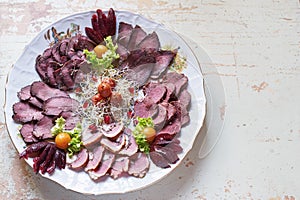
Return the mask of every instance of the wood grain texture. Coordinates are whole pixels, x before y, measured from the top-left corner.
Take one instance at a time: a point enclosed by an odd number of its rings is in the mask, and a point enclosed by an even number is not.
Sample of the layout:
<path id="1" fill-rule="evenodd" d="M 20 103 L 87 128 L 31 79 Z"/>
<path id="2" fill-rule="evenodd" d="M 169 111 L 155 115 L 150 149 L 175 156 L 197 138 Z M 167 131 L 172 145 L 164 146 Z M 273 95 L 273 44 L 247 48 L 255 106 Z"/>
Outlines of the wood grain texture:
<path id="1" fill-rule="evenodd" d="M 179 167 L 170 175 L 151 187 L 124 195 L 87 196 L 66 190 L 62 187 L 33 173 L 23 160 L 19 160 L 5 127 L 4 113 L 0 112 L 0 153 L 2 157 L 0 164 L 0 199 L 149 199 L 286 199 L 290 200 L 300 198 L 300 104 L 300 2 L 296 0 L 189 0 L 184 1 L 176 0 L 129 0 L 122 2 L 114 0 L 108 1 L 67 0 L 63 1 L 45 0 L 1 0 L 0 5 L 0 58 L 0 105 L 5 104 L 5 87 L 7 74 L 25 47 L 37 33 L 52 23 L 71 14 L 101 8 L 105 10 L 112 7 L 116 10 L 125 10 L 136 12 L 165 25 L 171 29 L 191 39 L 205 50 L 216 67 L 224 85 L 226 96 L 226 104 L 221 111 L 226 113 L 226 122 L 222 136 L 213 152 L 203 160 L 198 159 L 198 152 L 202 141 L 197 140 L 193 149 Z"/>

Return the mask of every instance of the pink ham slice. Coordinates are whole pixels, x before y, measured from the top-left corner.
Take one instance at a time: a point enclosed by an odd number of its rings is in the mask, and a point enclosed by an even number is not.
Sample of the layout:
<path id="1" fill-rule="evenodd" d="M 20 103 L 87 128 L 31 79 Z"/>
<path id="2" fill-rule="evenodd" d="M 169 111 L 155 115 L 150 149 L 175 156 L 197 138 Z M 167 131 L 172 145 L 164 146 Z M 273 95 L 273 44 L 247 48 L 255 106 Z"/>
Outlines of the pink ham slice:
<path id="1" fill-rule="evenodd" d="M 124 155 L 131 156 L 135 154 L 138 150 L 138 145 L 137 145 L 135 140 L 132 134 L 130 129 L 125 129 L 126 134 L 124 134 L 124 135 L 126 139 L 126 143 L 119 153 L 120 155 Z"/>
<path id="2" fill-rule="evenodd" d="M 84 170 L 86 171 L 95 170 L 99 165 L 103 157 L 104 151 L 105 151 L 104 147 L 100 146 L 96 147 L 93 151 L 93 153 L 90 153 L 89 159 L 90 158 L 87 164 L 87 165 Z"/>
<path id="3" fill-rule="evenodd" d="M 109 138 L 113 138 L 115 137 L 123 131 L 124 127 L 123 123 L 113 123 L 115 124 L 110 124 L 109 127 L 105 128 L 106 129 L 102 131 L 103 135 Z"/>
<path id="4" fill-rule="evenodd" d="M 106 148 L 115 153 L 119 152 L 122 149 L 125 144 L 125 137 L 122 133 L 116 140 L 111 140 L 107 138 L 102 138 L 100 142 L 101 144 L 102 145 Z"/>
<path id="5" fill-rule="evenodd" d="M 89 176 L 94 180 L 97 180 L 106 175 L 108 171 L 111 167 L 115 159 L 115 154 L 107 153 L 106 154 L 104 159 L 102 159 L 102 160 L 98 167 L 94 170 L 90 171 L 88 171 Z"/>
<path id="6" fill-rule="evenodd" d="M 78 171 L 81 170 L 87 165 L 89 158 L 89 154 L 87 149 L 82 149 L 77 155 L 77 156 L 76 160 L 72 162 L 69 166 L 71 169 Z"/>
<path id="7" fill-rule="evenodd" d="M 112 166 L 110 170 L 110 176 L 114 178 L 115 179 L 119 178 L 122 174 L 128 171 L 129 167 L 129 161 L 130 163 L 129 157 L 120 157 L 116 159 Z"/>
<path id="8" fill-rule="evenodd" d="M 93 133 L 88 134 L 90 135 L 89 136 L 82 140 L 84 146 L 88 148 L 89 148 L 99 143 L 100 143 L 100 141 L 103 135 L 102 132 L 98 131 L 97 131 Z M 89 129 L 86 131 L 90 131 Z"/>
<path id="9" fill-rule="evenodd" d="M 128 174 L 133 175 L 133 176 L 141 178 L 144 177 L 149 169 L 150 163 L 147 155 L 143 153 L 138 153 L 130 157 L 130 165 L 128 170 Z"/>

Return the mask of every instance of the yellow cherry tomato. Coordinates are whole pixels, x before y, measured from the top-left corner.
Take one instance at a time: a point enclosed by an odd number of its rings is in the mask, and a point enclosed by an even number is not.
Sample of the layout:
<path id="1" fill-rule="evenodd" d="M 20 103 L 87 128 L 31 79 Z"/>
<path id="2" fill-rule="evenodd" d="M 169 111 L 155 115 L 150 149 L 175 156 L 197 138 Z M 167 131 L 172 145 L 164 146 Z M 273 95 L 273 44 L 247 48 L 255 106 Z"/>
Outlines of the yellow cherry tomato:
<path id="1" fill-rule="evenodd" d="M 143 129 L 143 133 L 146 137 L 147 142 L 151 143 L 155 138 L 156 134 L 156 132 L 154 128 L 150 127 L 147 127 Z"/>
<path id="2" fill-rule="evenodd" d="M 103 54 L 108 50 L 106 46 L 102 45 L 97 45 L 94 49 L 95 54 L 96 52 L 97 58 L 102 58 Z"/>
<path id="3" fill-rule="evenodd" d="M 57 147 L 61 149 L 66 149 L 68 148 L 68 144 L 71 140 L 71 138 L 69 134 L 64 132 L 60 133 L 55 137 L 55 142 Z"/>

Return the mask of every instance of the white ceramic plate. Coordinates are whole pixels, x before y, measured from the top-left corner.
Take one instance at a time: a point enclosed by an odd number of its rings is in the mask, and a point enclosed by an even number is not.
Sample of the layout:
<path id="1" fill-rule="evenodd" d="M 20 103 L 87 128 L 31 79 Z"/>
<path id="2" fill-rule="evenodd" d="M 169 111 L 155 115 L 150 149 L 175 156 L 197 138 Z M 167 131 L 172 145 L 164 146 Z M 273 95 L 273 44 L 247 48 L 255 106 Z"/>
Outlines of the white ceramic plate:
<path id="1" fill-rule="evenodd" d="M 192 96 L 190 115 L 191 121 L 186 127 L 182 128 L 179 138 L 184 151 L 179 155 L 180 161 L 173 165 L 167 169 L 162 169 L 157 167 L 153 164 L 150 165 L 150 169 L 144 178 L 126 177 L 115 180 L 108 178 L 105 181 L 96 183 L 90 179 L 87 173 L 83 172 L 75 172 L 67 168 L 64 170 L 55 170 L 54 175 L 41 175 L 58 183 L 67 189 L 86 194 L 96 194 L 94 195 L 113 193 L 123 193 L 144 188 L 156 182 L 172 172 L 173 169 L 178 166 L 185 156 L 192 148 L 194 141 L 202 126 L 205 114 L 205 107 L 206 101 L 204 93 L 203 79 L 197 59 L 191 50 L 182 38 L 162 25 L 151 21 L 139 15 L 128 12 L 120 11 L 116 11 L 117 23 L 123 21 L 133 25 L 138 24 L 149 33 L 156 30 L 162 46 L 168 45 L 174 47 L 180 47 L 179 53 L 187 58 L 187 67 L 183 72 L 188 76 L 189 80 L 188 89 Z M 8 130 L 10 137 L 18 152 L 23 152 L 25 144 L 22 139 L 18 134 L 19 124 L 14 123 L 11 116 L 13 115 L 12 107 L 14 103 L 18 102 L 17 92 L 23 87 L 32 83 L 32 82 L 40 79 L 35 70 L 35 58 L 45 50 L 48 46 L 48 42 L 44 38 L 44 33 L 53 26 L 59 31 L 65 31 L 74 23 L 80 26 L 81 32 L 87 26 L 91 27 L 90 18 L 94 12 L 84 12 L 67 17 L 53 24 L 37 35 L 29 45 L 25 49 L 23 53 L 12 68 L 7 80 L 6 93 L 6 98 L 5 111 Z M 32 158 L 25 161 L 32 167 L 33 163 Z"/>

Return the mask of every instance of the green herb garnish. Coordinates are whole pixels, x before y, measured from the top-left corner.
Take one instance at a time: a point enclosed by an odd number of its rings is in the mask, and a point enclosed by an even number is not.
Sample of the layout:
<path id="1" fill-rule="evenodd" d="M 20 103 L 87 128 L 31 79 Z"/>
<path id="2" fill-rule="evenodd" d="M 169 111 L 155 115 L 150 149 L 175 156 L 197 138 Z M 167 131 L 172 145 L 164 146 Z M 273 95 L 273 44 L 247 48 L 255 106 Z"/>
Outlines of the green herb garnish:
<path id="1" fill-rule="evenodd" d="M 69 134 L 71 138 L 71 140 L 68 144 L 67 152 L 69 157 L 72 157 L 73 155 L 81 150 L 83 144 L 81 140 L 81 136 L 82 128 L 81 124 L 78 123 L 74 129 L 70 130 L 66 130 L 64 129 L 65 125 L 65 120 L 63 117 L 59 117 L 61 118 L 56 119 L 55 124 L 56 122 L 55 126 L 52 127 L 51 132 L 53 136 L 56 136 L 61 133 L 64 132 Z"/>
<path id="2" fill-rule="evenodd" d="M 113 61 L 119 58 L 119 54 L 116 53 L 117 47 L 118 49 L 117 43 L 115 46 L 113 43 L 111 36 L 108 36 L 108 37 L 104 39 L 105 43 L 106 48 L 107 46 L 107 51 L 103 54 L 102 58 L 98 58 L 95 52 L 93 51 L 89 51 L 86 49 L 85 48 L 83 52 L 86 56 L 87 62 L 92 65 L 92 69 L 93 69 L 103 73 L 104 69 L 110 69 L 115 67 L 112 65 Z"/>
<path id="3" fill-rule="evenodd" d="M 146 127 L 154 127 L 154 125 L 153 121 L 151 117 L 147 118 L 143 118 L 137 117 L 138 122 L 134 130 L 133 131 L 133 135 L 138 146 L 139 150 L 145 153 L 149 153 L 150 151 L 150 146 L 146 139 L 146 137 L 143 131 Z"/>

